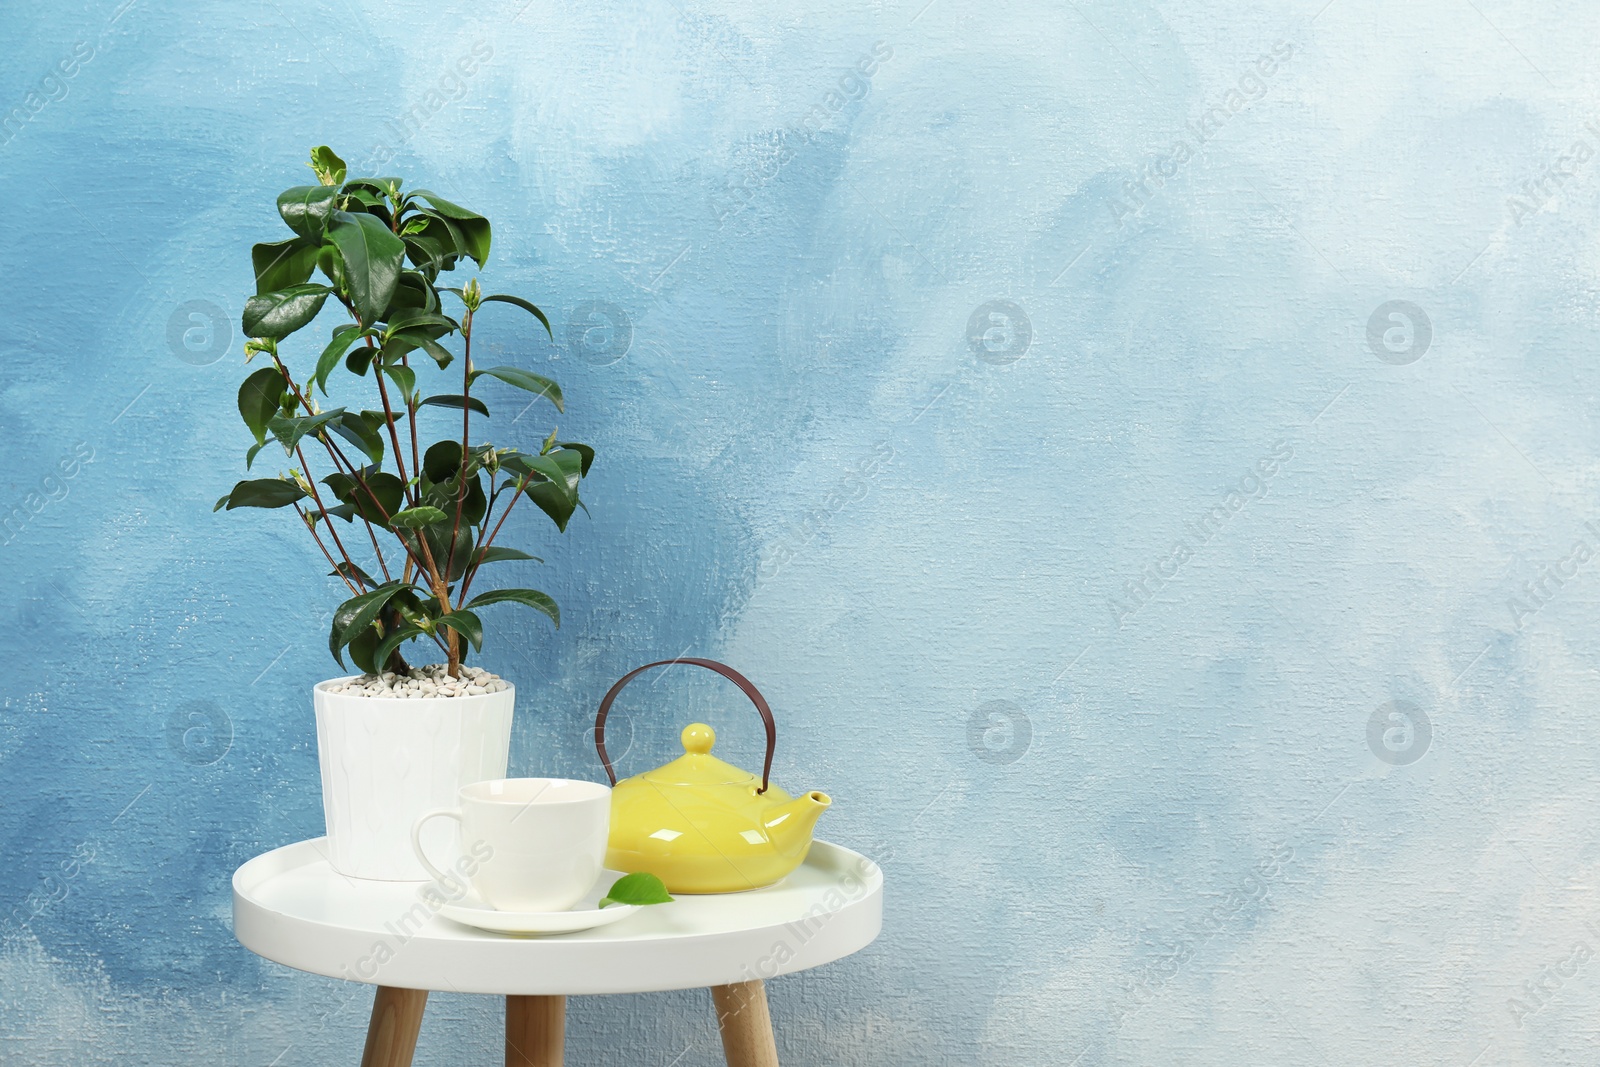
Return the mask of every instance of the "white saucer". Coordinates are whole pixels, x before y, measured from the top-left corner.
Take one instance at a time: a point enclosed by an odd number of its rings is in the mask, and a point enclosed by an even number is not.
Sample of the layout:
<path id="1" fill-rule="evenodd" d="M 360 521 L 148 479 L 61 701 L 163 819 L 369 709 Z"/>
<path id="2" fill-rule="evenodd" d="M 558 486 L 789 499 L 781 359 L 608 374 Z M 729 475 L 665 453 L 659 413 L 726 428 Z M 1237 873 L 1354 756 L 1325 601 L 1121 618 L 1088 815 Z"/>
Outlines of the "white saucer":
<path id="1" fill-rule="evenodd" d="M 440 915 L 459 923 L 492 932 L 529 935 L 571 933 L 600 927 L 619 921 L 640 910 L 640 905 L 613 904 L 601 910 L 597 904 L 617 879 L 623 877 L 622 872 L 606 870 L 589 893 L 570 910 L 558 912 L 521 912 L 503 911 L 490 907 L 474 894 L 469 894 L 457 902 L 444 904 L 439 910 Z"/>

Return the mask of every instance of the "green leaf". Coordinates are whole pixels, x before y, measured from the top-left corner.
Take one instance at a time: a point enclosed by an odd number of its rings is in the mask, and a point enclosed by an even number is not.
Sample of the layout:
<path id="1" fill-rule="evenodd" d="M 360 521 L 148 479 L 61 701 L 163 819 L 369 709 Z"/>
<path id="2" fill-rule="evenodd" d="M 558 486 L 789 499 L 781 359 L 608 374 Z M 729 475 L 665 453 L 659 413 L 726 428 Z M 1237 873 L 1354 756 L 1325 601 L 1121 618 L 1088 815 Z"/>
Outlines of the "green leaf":
<path id="1" fill-rule="evenodd" d="M 473 533 L 470 524 L 476 521 L 464 506 L 462 524 L 455 532 L 454 541 L 448 540 L 453 522 L 435 524 L 418 531 L 395 531 L 398 538 L 419 558 L 425 558 L 417 541 L 418 534 L 425 539 L 436 564 L 447 569 L 447 579 L 453 583 L 463 576 L 469 564 L 472 551 Z M 453 515 L 454 504 L 452 499 L 448 509 L 439 509 Z M 481 494 L 477 518 L 482 519 Z"/>
<path id="2" fill-rule="evenodd" d="M 359 479 L 341 472 L 328 475 L 322 480 L 346 507 L 329 511 L 351 522 L 358 514 L 366 521 L 386 525 L 389 517 L 402 508 L 404 497 L 404 485 L 396 475 L 381 471 L 374 466 L 358 470 Z"/>
<path id="3" fill-rule="evenodd" d="M 375 587 L 381 584 L 355 564 L 341 561 L 337 563 L 334 570 L 329 572 L 330 576 L 341 576 L 363 583 L 368 586 Z"/>
<path id="4" fill-rule="evenodd" d="M 346 369 L 359 376 L 364 376 L 381 349 L 364 346 L 358 346 L 351 350 L 345 361 Z"/>
<path id="5" fill-rule="evenodd" d="M 419 406 L 438 406 L 457 409 L 468 407 L 473 411 L 486 417 L 490 417 L 490 411 L 482 401 L 474 397 L 466 397 L 455 394 L 442 394 L 421 399 Z"/>
<path id="6" fill-rule="evenodd" d="M 671 896 L 660 878 L 647 872 L 637 872 L 626 875 L 615 882 L 600 901 L 598 906 L 602 909 L 611 904 L 632 905 L 651 905 L 672 902 L 675 898 Z"/>
<path id="7" fill-rule="evenodd" d="M 381 463 L 386 452 L 381 430 L 383 423 L 383 413 L 371 412 L 358 413 L 345 411 L 337 421 L 331 424 L 329 428 L 360 449 L 364 455 L 374 463 Z"/>
<path id="8" fill-rule="evenodd" d="M 422 272 L 434 278 L 442 270 L 454 270 L 459 257 L 468 254 L 469 241 L 455 224 L 439 213 L 425 209 L 409 219 L 404 235 L 410 257 Z"/>
<path id="9" fill-rule="evenodd" d="M 384 365 L 383 371 L 401 390 L 404 399 L 409 403 L 410 397 L 416 392 L 416 373 L 408 367 L 397 363 L 392 365 Z"/>
<path id="10" fill-rule="evenodd" d="M 445 334 L 459 329 L 459 323 L 454 320 L 435 311 L 428 311 L 420 309 L 406 309 L 395 314 L 388 321 L 383 336 L 385 340 L 399 332 L 421 327 L 440 327 Z"/>
<path id="11" fill-rule="evenodd" d="M 314 375 L 314 380 L 318 388 L 326 395 L 326 381 L 333 369 L 355 341 L 365 332 L 359 324 L 349 324 L 336 328 L 333 332 L 331 341 L 325 348 L 319 358 Z"/>
<path id="12" fill-rule="evenodd" d="M 508 601 L 520 603 L 535 608 L 549 617 L 558 629 L 560 625 L 560 613 L 556 602 L 545 593 L 531 589 L 502 589 L 486 592 L 474 598 L 465 606 L 470 609 Z"/>
<path id="13" fill-rule="evenodd" d="M 323 185 L 336 187 L 344 182 L 347 169 L 345 162 L 326 145 L 312 147 L 310 154 L 312 168 Z"/>
<path id="14" fill-rule="evenodd" d="M 555 484 L 575 501 L 581 478 L 582 454 L 574 450 L 560 448 L 540 455 L 516 455 L 503 465 L 512 469 L 525 468 Z"/>
<path id="15" fill-rule="evenodd" d="M 435 507 L 423 505 L 402 510 L 392 515 L 389 524 L 394 527 L 416 529 L 445 521 L 447 517 L 445 512 Z"/>
<path id="16" fill-rule="evenodd" d="M 421 235 L 410 235 L 403 239 L 409 259 L 423 275 L 431 279 L 436 277 L 441 270 L 451 269 L 454 262 L 449 250 L 437 240 Z"/>
<path id="17" fill-rule="evenodd" d="M 535 305 L 521 298 L 505 294 L 495 294 L 484 297 L 484 302 L 493 301 L 510 303 L 532 313 L 544 327 L 552 341 L 553 335 L 549 321 L 544 313 Z"/>
<path id="18" fill-rule="evenodd" d="M 219 501 L 214 511 L 225 506 L 228 511 L 240 507 L 281 508 L 294 503 L 308 495 L 296 482 L 286 478 L 273 478 L 239 481 L 225 498 Z"/>
<path id="19" fill-rule="evenodd" d="M 481 220 L 482 216 L 443 198 L 430 190 L 422 189 L 415 189 L 408 197 L 425 199 L 439 214 L 448 218 L 458 220 Z"/>
<path id="20" fill-rule="evenodd" d="M 560 447 L 578 452 L 581 457 L 581 476 L 587 477 L 595 457 L 595 450 L 590 446 L 575 442 L 559 442 Z"/>
<path id="21" fill-rule="evenodd" d="M 347 184 L 344 188 L 344 194 L 347 203 L 352 200 L 370 211 L 374 209 L 387 209 L 388 201 L 385 196 L 373 193 L 363 187 Z"/>
<path id="22" fill-rule="evenodd" d="M 252 247 L 252 260 L 258 295 L 299 285 L 307 282 L 316 266 L 319 246 L 316 241 L 299 236 L 283 241 L 257 244 Z"/>
<path id="23" fill-rule="evenodd" d="M 318 247 L 317 265 L 330 282 L 334 289 L 339 290 L 345 288 L 345 274 L 342 260 L 336 247 L 329 243 L 324 243 Z"/>
<path id="24" fill-rule="evenodd" d="M 327 424 L 340 419 L 346 410 L 342 408 L 336 408 L 316 415 L 299 417 L 290 417 L 278 416 L 269 421 L 268 429 L 284 448 L 286 453 L 292 455 L 299 444 L 306 436 L 319 434 Z"/>
<path id="25" fill-rule="evenodd" d="M 453 203 L 428 190 L 419 190 L 411 194 L 427 201 L 434 211 L 452 221 L 464 240 L 464 250 L 482 268 L 490 251 L 491 239 L 491 226 L 487 218 Z"/>
<path id="26" fill-rule="evenodd" d="M 262 441 L 248 448 L 246 455 L 246 466 L 248 471 L 253 465 L 253 461 L 261 450 L 265 447 L 267 442 Z"/>
<path id="27" fill-rule="evenodd" d="M 524 489 L 530 499 L 554 521 L 559 529 L 564 531 L 571 516 L 579 504 L 578 485 L 581 475 L 582 454 L 577 451 L 563 448 L 544 455 L 532 456 L 521 454 L 504 457 L 501 462 L 502 469 L 529 479 Z"/>
<path id="28" fill-rule="evenodd" d="M 422 536 L 426 536 L 434 552 L 434 563 L 444 563 L 451 582 L 461 581 L 461 575 L 467 573 L 467 565 L 472 562 L 472 527 L 483 520 L 483 492 L 474 484 L 478 500 L 476 507 L 469 497 L 461 510 L 461 525 L 456 532 L 456 540 L 445 545 L 445 533 L 436 526 L 431 526 L 422 532 Z"/>
<path id="29" fill-rule="evenodd" d="M 344 185 L 345 191 L 365 190 L 387 198 L 393 190 L 397 192 L 403 184 L 403 179 L 396 177 L 377 177 L 373 178 L 358 178 L 348 179 Z"/>
<path id="30" fill-rule="evenodd" d="M 407 625 L 383 637 L 376 647 L 373 656 L 374 667 L 370 669 L 375 673 L 385 669 L 390 655 L 403 643 L 424 635 L 426 631 L 416 625 Z"/>
<path id="31" fill-rule="evenodd" d="M 459 443 L 449 439 L 443 439 L 431 445 L 423 455 L 420 476 L 421 502 L 438 508 L 453 517 L 455 513 L 461 482 L 462 455 Z M 461 505 L 462 529 L 482 522 L 487 503 L 481 479 L 478 475 L 482 458 L 476 449 L 469 453 L 466 466 L 467 490 Z M 436 561 L 442 562 L 446 553 L 453 562 L 451 569 L 458 577 L 469 561 L 472 544 L 445 544 L 446 531 L 434 530 L 429 534 Z"/>
<path id="32" fill-rule="evenodd" d="M 364 673 L 377 674 L 382 672 L 382 668 L 375 665 L 373 657 L 381 638 L 375 626 L 368 626 L 352 639 L 347 646 L 347 650 L 353 663 Z"/>
<path id="33" fill-rule="evenodd" d="M 495 546 L 491 546 L 477 551 L 475 561 L 477 565 L 500 561 L 518 561 L 523 560 L 539 562 L 545 562 L 540 558 L 514 548 Z"/>
<path id="34" fill-rule="evenodd" d="M 293 231 L 302 237 L 313 238 L 319 242 L 334 212 L 339 190 L 336 186 L 320 185 L 309 185 L 290 188 L 277 197 L 277 207 L 280 215 Z"/>
<path id="35" fill-rule="evenodd" d="M 556 525 L 563 533 L 580 502 L 576 497 L 568 497 L 554 482 L 531 482 L 524 490 L 528 496 Z"/>
<path id="36" fill-rule="evenodd" d="M 470 381 L 486 375 L 539 396 L 549 398 L 559 412 L 564 411 L 562 394 L 559 386 L 552 380 L 513 366 L 500 366 L 473 371 L 470 377 Z"/>
<path id="37" fill-rule="evenodd" d="M 436 620 L 437 625 L 447 627 L 466 637 L 475 651 L 482 651 L 482 621 L 474 612 L 463 608 L 451 612 L 441 616 Z"/>
<path id="38" fill-rule="evenodd" d="M 357 636 L 361 630 L 371 625 L 378 617 L 385 605 L 395 596 L 410 587 L 409 583 L 393 581 L 345 601 L 334 611 L 330 634 L 330 651 L 342 665 L 340 650 Z"/>
<path id="39" fill-rule="evenodd" d="M 254 435 L 258 445 L 265 443 L 268 424 L 277 413 L 281 405 L 285 386 L 282 373 L 274 366 L 260 368 L 245 379 L 238 392 L 238 408 L 242 418 Z"/>
<path id="40" fill-rule="evenodd" d="M 389 308 L 385 317 L 391 319 L 403 311 L 412 310 L 431 312 L 437 312 L 440 308 L 437 296 L 425 277 L 417 271 L 407 270 L 402 272 Z"/>
<path id="41" fill-rule="evenodd" d="M 447 438 L 434 443 L 423 454 L 422 473 L 430 483 L 442 483 L 449 482 L 459 474 L 462 461 L 460 443 Z"/>
<path id="42" fill-rule="evenodd" d="M 389 345 L 399 342 L 402 346 L 421 348 L 435 360 L 440 369 L 447 368 L 454 359 L 454 355 L 420 329 L 401 331 L 390 338 Z"/>
<path id="43" fill-rule="evenodd" d="M 301 284 L 251 297 L 246 302 L 242 318 L 243 333 L 249 337 L 264 337 L 282 340 L 311 321 L 320 311 L 331 289 L 319 284 Z"/>
<path id="44" fill-rule="evenodd" d="M 341 255 L 349 295 L 363 323 L 370 324 L 378 321 L 388 306 L 397 286 L 403 264 L 404 244 L 378 218 L 370 214 L 335 211 L 327 236 Z"/>

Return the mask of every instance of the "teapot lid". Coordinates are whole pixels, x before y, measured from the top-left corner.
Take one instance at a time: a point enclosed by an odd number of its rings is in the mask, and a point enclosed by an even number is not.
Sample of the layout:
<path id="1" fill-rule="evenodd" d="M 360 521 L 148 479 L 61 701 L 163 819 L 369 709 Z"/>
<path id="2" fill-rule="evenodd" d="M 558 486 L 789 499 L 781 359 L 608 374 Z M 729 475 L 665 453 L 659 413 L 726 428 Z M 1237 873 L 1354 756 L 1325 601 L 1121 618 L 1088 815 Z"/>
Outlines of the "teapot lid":
<path id="1" fill-rule="evenodd" d="M 716 740 L 714 731 L 708 724 L 694 723 L 684 728 L 680 736 L 686 754 L 656 769 L 643 773 L 639 777 L 654 784 L 741 785 L 755 781 L 755 775 L 709 754 Z"/>

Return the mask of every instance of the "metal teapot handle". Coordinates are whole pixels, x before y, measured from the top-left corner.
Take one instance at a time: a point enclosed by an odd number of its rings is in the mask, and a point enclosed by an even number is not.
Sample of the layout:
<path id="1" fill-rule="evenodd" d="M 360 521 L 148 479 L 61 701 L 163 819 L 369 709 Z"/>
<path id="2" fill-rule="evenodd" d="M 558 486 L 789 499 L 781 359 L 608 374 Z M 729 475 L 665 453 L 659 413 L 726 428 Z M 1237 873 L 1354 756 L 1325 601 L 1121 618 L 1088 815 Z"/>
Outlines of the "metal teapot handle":
<path id="1" fill-rule="evenodd" d="M 767 792 L 776 743 L 775 721 L 766 700 L 748 679 L 733 668 L 716 661 L 700 658 L 675 658 L 646 664 L 627 673 L 610 688 L 600 703 L 595 724 L 595 744 L 603 766 L 612 785 L 616 784 L 617 778 L 604 743 L 605 725 L 612 703 L 621 690 L 635 677 L 651 668 L 679 663 L 693 664 L 719 673 L 736 684 L 753 703 L 763 719 L 766 732 L 766 748 L 760 793 Z"/>

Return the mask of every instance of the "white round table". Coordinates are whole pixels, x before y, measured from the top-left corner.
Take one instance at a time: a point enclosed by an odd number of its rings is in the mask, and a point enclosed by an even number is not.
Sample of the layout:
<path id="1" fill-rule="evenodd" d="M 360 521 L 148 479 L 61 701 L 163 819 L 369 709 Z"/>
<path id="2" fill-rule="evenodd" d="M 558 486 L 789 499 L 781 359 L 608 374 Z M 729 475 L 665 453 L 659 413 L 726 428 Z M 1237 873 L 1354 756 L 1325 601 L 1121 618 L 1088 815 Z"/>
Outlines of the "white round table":
<path id="1" fill-rule="evenodd" d="M 853 851 L 822 841 L 814 842 L 806 862 L 776 886 L 735 894 L 680 896 L 672 903 L 647 907 L 619 922 L 589 931 L 550 937 L 519 937 L 496 934 L 457 924 L 436 913 L 437 894 L 422 895 L 431 883 L 358 880 L 339 875 L 328 864 L 324 838 L 281 847 L 244 863 L 233 875 L 234 932 L 240 943 L 260 956 L 301 970 L 378 986 L 362 1067 L 408 1067 L 429 990 L 505 995 L 507 1067 L 560 1067 L 564 1034 L 565 996 L 711 987 L 729 1067 L 776 1067 L 777 1061 L 763 981 L 830 962 L 869 945 L 881 928 L 883 877 L 878 865 Z"/>

